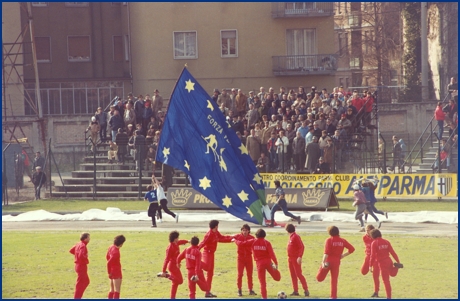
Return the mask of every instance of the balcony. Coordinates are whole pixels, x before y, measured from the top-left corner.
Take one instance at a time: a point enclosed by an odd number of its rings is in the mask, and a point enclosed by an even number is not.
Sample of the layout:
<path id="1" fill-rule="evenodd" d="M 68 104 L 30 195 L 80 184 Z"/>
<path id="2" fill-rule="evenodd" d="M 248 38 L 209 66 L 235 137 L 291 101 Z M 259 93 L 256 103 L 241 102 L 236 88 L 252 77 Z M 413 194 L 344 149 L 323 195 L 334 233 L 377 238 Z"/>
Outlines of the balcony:
<path id="1" fill-rule="evenodd" d="M 278 56 L 272 56 L 273 64 L 273 72 L 275 76 L 287 76 L 310 75 L 324 75 L 333 74 L 337 69 L 337 55 L 331 54 L 319 54 L 315 55 L 300 55 Z"/>
<path id="2" fill-rule="evenodd" d="M 334 15 L 334 9 L 333 2 L 272 2 L 272 18 L 281 18 L 304 17 L 326 17 Z"/>

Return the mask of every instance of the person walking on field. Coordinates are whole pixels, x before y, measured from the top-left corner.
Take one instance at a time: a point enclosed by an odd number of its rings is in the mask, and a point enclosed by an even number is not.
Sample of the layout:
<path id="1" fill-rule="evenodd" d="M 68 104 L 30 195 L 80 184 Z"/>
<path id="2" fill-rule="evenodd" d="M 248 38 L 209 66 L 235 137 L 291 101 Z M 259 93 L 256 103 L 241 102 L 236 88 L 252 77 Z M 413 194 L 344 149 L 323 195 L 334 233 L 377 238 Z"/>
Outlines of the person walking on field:
<path id="1" fill-rule="evenodd" d="M 147 188 L 148 192 L 145 195 L 144 200 L 148 201 L 149 203 L 148 212 L 148 216 L 151 217 L 152 222 L 152 226 L 150 227 L 157 227 L 156 222 L 156 213 L 158 209 L 158 201 L 157 190 L 153 188 L 153 186 L 148 184 Z"/>
<path id="2" fill-rule="evenodd" d="M 252 248 L 252 243 L 255 237 L 250 234 L 250 227 L 248 224 L 244 224 L 241 228 L 241 233 L 239 234 L 233 235 L 232 241 L 236 242 L 237 248 L 237 281 L 238 295 L 239 297 L 243 296 L 242 291 L 242 281 L 244 269 L 246 269 L 247 281 L 248 285 L 249 295 L 257 295 L 253 289 L 253 265 Z M 251 243 L 248 243 L 249 240 Z"/>
<path id="3" fill-rule="evenodd" d="M 177 268 L 180 268 L 181 261 L 185 258 L 186 262 L 188 284 L 189 294 L 190 299 L 196 299 L 196 283 L 203 292 L 209 291 L 207 283 L 205 279 L 202 267 L 201 257 L 202 257 L 198 247 L 199 238 L 195 236 L 190 239 L 191 246 L 185 249 L 177 258 Z"/>
<path id="4" fill-rule="evenodd" d="M 253 242 L 252 247 L 254 258 L 256 262 L 258 278 L 259 280 L 262 299 L 267 299 L 266 274 L 267 271 L 272 277 L 276 281 L 280 281 L 281 275 L 277 268 L 278 262 L 272 246 L 270 242 L 265 239 L 266 233 L 263 229 L 259 229 L 256 233 L 256 240 Z"/>
<path id="5" fill-rule="evenodd" d="M 90 280 L 87 271 L 87 265 L 89 264 L 88 255 L 87 245 L 90 240 L 90 233 L 82 233 L 80 237 L 80 242 L 78 243 L 69 250 L 70 253 L 74 255 L 75 270 L 77 274 L 77 278 L 76 282 L 74 295 L 74 299 L 81 299 L 86 289 L 90 282 Z"/>
<path id="6" fill-rule="evenodd" d="M 122 271 L 120 259 L 120 249 L 123 245 L 126 239 L 123 235 L 119 235 L 114 238 L 114 242 L 112 246 L 110 246 L 108 250 L 106 255 L 108 276 L 110 280 L 110 290 L 108 295 L 108 299 L 120 299 L 120 292 L 122 281 Z"/>
<path id="7" fill-rule="evenodd" d="M 330 289 L 331 293 L 330 295 L 331 299 L 337 299 L 338 284 L 338 280 L 340 264 L 341 260 L 355 251 L 355 248 L 346 240 L 340 237 L 338 227 L 334 226 L 331 226 L 327 228 L 330 237 L 326 239 L 324 249 L 324 253 L 321 265 L 318 272 L 316 276 L 317 281 L 322 282 L 330 271 L 330 280 Z M 346 248 L 348 252 L 343 253 L 344 248 Z"/>
<path id="8" fill-rule="evenodd" d="M 157 208 L 158 212 L 159 222 L 162 223 L 162 214 L 161 210 L 163 209 L 165 213 L 169 214 L 170 215 L 175 219 L 177 224 L 179 218 L 179 214 L 171 211 L 169 209 L 167 206 L 168 201 L 164 192 L 163 183 L 164 185 L 164 178 L 161 183 L 157 180 L 154 174 L 152 174 L 152 185 L 157 188 L 156 189 L 157 193 L 157 197 L 160 201 L 160 207 Z"/>
<path id="9" fill-rule="evenodd" d="M 285 229 L 290 235 L 287 247 L 288 263 L 293 289 L 293 293 L 289 296 L 299 296 L 298 287 L 298 281 L 299 279 L 304 291 L 304 296 L 308 298 L 309 294 L 308 285 L 306 280 L 302 273 L 302 259 L 304 251 L 304 245 L 301 238 L 295 231 L 295 226 L 292 224 L 287 224 Z"/>
<path id="10" fill-rule="evenodd" d="M 203 249 L 203 269 L 207 272 L 206 276 L 206 280 L 208 288 L 206 292 L 205 297 L 218 297 L 211 293 L 213 274 L 214 276 L 214 254 L 217 248 L 217 242 L 231 242 L 232 238 L 231 236 L 222 236 L 218 230 L 219 221 L 215 220 L 211 220 L 209 223 L 209 230 L 204 237 L 202 242 L 198 246 L 199 250 Z"/>
<path id="11" fill-rule="evenodd" d="M 399 268 L 403 268 L 403 264 L 401 264 L 399 258 L 396 253 L 392 247 L 391 243 L 387 240 L 383 239 L 380 230 L 374 229 L 369 233 L 373 239 L 371 246 L 371 251 L 370 262 L 372 263 L 377 262 L 379 267 L 383 283 L 384 283 L 386 294 L 387 299 L 392 299 L 392 290 L 389 276 L 394 277 L 397 275 Z M 390 254 L 396 262 L 394 264 L 389 255 Z M 372 270 L 372 264 L 371 267 Z"/>
<path id="12" fill-rule="evenodd" d="M 361 270 L 362 275 L 367 275 L 371 267 L 372 269 L 372 274 L 374 285 L 374 292 L 371 297 L 374 298 L 379 298 L 378 294 L 380 286 L 379 279 L 380 270 L 378 265 L 375 261 L 371 263 L 370 256 L 371 258 L 371 246 L 373 239 L 370 234 L 373 229 L 376 228 L 372 225 L 366 225 L 366 234 L 362 237 L 365 247 L 365 256 L 364 261 L 362 265 Z"/>
<path id="13" fill-rule="evenodd" d="M 364 224 L 363 219 L 364 211 L 366 210 L 367 206 L 367 201 L 364 194 L 360 189 L 359 185 L 356 182 L 353 186 L 354 192 L 354 198 L 353 207 L 356 207 L 355 215 L 355 219 L 359 221 L 361 229 L 360 232 L 365 232 Z"/>
<path id="14" fill-rule="evenodd" d="M 274 227 L 275 223 L 274 216 L 277 210 L 282 209 L 283 213 L 287 216 L 292 218 L 298 221 L 298 224 L 302 223 L 301 222 L 301 217 L 299 216 L 295 216 L 287 210 L 287 203 L 285 199 L 285 194 L 280 184 L 280 181 L 276 180 L 274 181 L 275 187 L 275 194 L 270 195 L 277 198 L 276 202 L 271 209 L 271 220 L 270 227 Z"/>
<path id="15" fill-rule="evenodd" d="M 180 285 L 183 283 L 183 279 L 179 266 L 178 268 L 177 259 L 180 254 L 180 250 L 179 246 L 190 242 L 187 240 L 179 240 L 179 231 L 172 231 L 169 235 L 169 244 L 166 250 L 166 254 L 165 259 L 163 265 L 162 271 L 156 275 L 159 277 L 164 277 L 168 279 L 172 282 L 170 294 L 170 299 L 175 299 L 178 287 Z"/>

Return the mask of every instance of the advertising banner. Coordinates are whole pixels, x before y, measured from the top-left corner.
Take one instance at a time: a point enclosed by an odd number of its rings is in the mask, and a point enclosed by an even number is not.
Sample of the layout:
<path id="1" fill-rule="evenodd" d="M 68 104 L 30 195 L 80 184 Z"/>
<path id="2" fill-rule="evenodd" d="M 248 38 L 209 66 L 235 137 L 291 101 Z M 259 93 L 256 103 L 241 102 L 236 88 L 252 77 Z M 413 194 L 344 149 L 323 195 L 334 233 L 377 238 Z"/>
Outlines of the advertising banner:
<path id="1" fill-rule="evenodd" d="M 376 176 L 368 174 L 285 174 L 261 173 L 266 189 L 275 187 L 274 180 L 280 180 L 282 188 L 333 188 L 335 195 L 339 198 L 350 198 L 354 195 L 352 187 L 355 180 L 363 178 L 373 179 L 375 177 L 379 180 L 376 191 L 376 198 L 386 197 L 391 198 L 410 198 L 414 199 L 425 198 L 431 198 L 454 197 L 458 196 L 457 178 L 457 174 L 380 174 Z"/>
<path id="2" fill-rule="evenodd" d="M 303 210 L 307 209 L 316 210 L 326 210 L 330 207 L 339 207 L 338 201 L 332 189 L 328 188 L 317 188 L 293 189 L 285 188 L 285 197 L 289 210 Z M 168 191 L 167 197 L 170 207 L 175 208 L 198 209 L 216 209 L 220 208 L 204 196 L 196 191 L 192 188 L 169 188 Z M 267 203 L 271 207 L 276 201 L 276 197 L 270 197 L 275 191 L 275 189 L 266 189 Z"/>

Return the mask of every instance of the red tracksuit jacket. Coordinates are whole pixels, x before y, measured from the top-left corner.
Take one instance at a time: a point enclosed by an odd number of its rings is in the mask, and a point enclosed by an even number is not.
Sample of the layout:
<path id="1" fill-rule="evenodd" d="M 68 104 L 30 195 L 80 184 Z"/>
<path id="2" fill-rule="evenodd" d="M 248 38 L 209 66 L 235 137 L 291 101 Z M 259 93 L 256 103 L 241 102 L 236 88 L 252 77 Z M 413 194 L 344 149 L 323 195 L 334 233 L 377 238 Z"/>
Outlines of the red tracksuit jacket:
<path id="1" fill-rule="evenodd" d="M 230 236 L 225 236 L 221 235 L 219 231 L 215 231 L 215 232 L 210 229 L 206 234 L 203 239 L 201 243 L 197 246 L 201 251 L 202 247 L 206 251 L 213 253 L 216 251 L 218 242 L 231 242 L 232 237 Z"/>
<path id="2" fill-rule="evenodd" d="M 189 241 L 185 240 L 178 240 L 177 244 L 173 242 L 174 243 L 170 243 L 166 250 L 166 256 L 163 265 L 162 272 L 165 273 L 169 262 L 173 263 L 171 264 L 175 264 L 177 263 L 177 259 L 180 254 L 180 250 L 179 246 L 185 244 Z"/>
<path id="3" fill-rule="evenodd" d="M 69 250 L 69 252 L 75 256 L 75 261 L 74 259 L 75 264 L 79 265 L 82 264 L 89 264 L 87 246 L 86 248 L 87 243 L 82 241 L 81 241 Z"/>
<path id="4" fill-rule="evenodd" d="M 198 274 L 201 269 L 201 253 L 198 247 L 199 246 L 191 246 L 187 248 L 177 257 L 177 263 L 181 264 L 181 262 L 185 257 L 186 261 L 186 266 L 187 270 L 193 270 L 195 271 L 195 275 L 199 275 Z"/>
<path id="5" fill-rule="evenodd" d="M 336 259 L 340 260 L 344 248 L 348 248 L 347 249 L 350 254 L 354 252 L 356 250 L 355 249 L 348 241 L 344 239 L 339 236 L 333 236 L 326 239 L 324 254 L 328 254 L 328 259 L 326 260 L 332 259 Z"/>
<path id="6" fill-rule="evenodd" d="M 242 258 L 252 258 L 252 243 L 255 239 L 255 237 L 249 234 L 246 237 L 242 234 L 238 234 L 234 236 L 235 242 L 239 248 L 237 250 L 238 258 L 244 259 Z"/>
<path id="7" fill-rule="evenodd" d="M 114 271 L 119 270 L 121 269 L 120 254 L 120 250 L 114 245 L 113 245 L 109 247 L 109 248 L 106 255 L 107 263 L 107 268 L 108 274 L 112 274 Z"/>
<path id="8" fill-rule="evenodd" d="M 381 262 L 387 259 L 389 259 L 389 254 L 391 254 L 395 260 L 399 263 L 399 259 L 397 255 L 393 249 L 390 242 L 380 237 L 375 239 L 374 239 L 371 245 L 371 263 L 375 262 L 373 261 Z"/>
<path id="9" fill-rule="evenodd" d="M 257 238 L 252 245 L 252 248 L 254 256 L 254 260 L 257 262 L 269 261 L 273 261 L 277 266 L 278 264 L 277 259 L 273 249 L 271 243 L 263 238 Z"/>
<path id="10" fill-rule="evenodd" d="M 295 259 L 303 256 L 304 250 L 304 245 L 300 237 L 297 233 L 294 232 L 290 234 L 290 238 L 287 247 L 287 253 L 289 258 L 293 258 Z"/>
<path id="11" fill-rule="evenodd" d="M 365 245 L 365 254 L 366 256 L 370 256 L 371 254 L 371 245 L 373 241 L 373 238 L 372 238 L 367 234 L 363 236 L 363 241 Z"/>

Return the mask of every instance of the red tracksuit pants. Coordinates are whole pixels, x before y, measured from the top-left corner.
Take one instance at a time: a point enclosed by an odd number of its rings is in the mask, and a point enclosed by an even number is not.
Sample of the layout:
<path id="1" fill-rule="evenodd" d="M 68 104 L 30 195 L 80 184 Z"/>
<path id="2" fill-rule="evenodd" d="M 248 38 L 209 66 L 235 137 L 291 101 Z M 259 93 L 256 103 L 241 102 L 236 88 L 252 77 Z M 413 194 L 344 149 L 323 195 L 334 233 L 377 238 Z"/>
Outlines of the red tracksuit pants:
<path id="1" fill-rule="evenodd" d="M 260 261 L 256 262 L 257 266 L 257 270 L 260 286 L 261 291 L 261 295 L 263 299 L 267 299 L 266 277 L 266 272 L 268 272 L 272 277 L 275 281 L 280 281 L 281 277 L 279 270 L 275 270 L 272 266 L 271 264 L 271 260 L 263 260 L 265 261 Z"/>
<path id="2" fill-rule="evenodd" d="M 304 291 L 307 291 L 308 289 L 307 281 L 306 280 L 302 273 L 302 269 L 301 264 L 297 264 L 297 258 L 288 258 L 289 269 L 291 277 L 293 288 L 295 292 L 298 292 L 298 281 L 299 279 Z"/>
<path id="3" fill-rule="evenodd" d="M 187 269 L 188 285 L 189 291 L 189 295 L 190 299 L 196 299 L 196 287 L 197 283 L 199 287 L 203 292 L 209 291 L 208 286 L 204 276 L 204 274 L 201 269 L 198 275 L 199 280 L 198 282 L 194 282 L 190 280 L 191 277 L 195 275 L 195 269 Z"/>
<path id="4" fill-rule="evenodd" d="M 379 279 L 380 269 L 378 265 L 378 263 L 374 262 L 372 266 L 373 270 L 372 273 L 374 284 L 374 292 L 377 293 L 379 292 Z M 367 274 L 369 271 L 369 267 L 370 255 L 366 255 L 362 266 L 361 269 L 362 276 L 363 275 L 367 275 Z"/>
<path id="5" fill-rule="evenodd" d="M 169 262 L 167 268 L 169 272 L 170 276 L 169 280 L 171 280 L 172 284 L 170 293 L 170 297 L 171 299 L 175 299 L 177 291 L 179 285 L 183 283 L 183 278 L 180 269 L 178 268 L 176 263 Z"/>
<path id="6" fill-rule="evenodd" d="M 337 299 L 337 294 L 338 280 L 340 264 L 340 259 L 337 259 L 331 258 L 329 256 L 328 260 L 329 264 L 329 268 L 323 268 L 320 266 L 316 277 L 317 281 L 322 282 L 326 277 L 330 270 L 331 278 L 330 285 L 330 290 L 331 292 L 330 297 L 333 299 Z"/>
<path id="7" fill-rule="evenodd" d="M 211 291 L 213 275 L 214 273 L 214 252 L 204 251 L 202 254 L 202 268 L 207 272 L 206 275 L 206 280 L 208 288 L 208 291 Z"/>
<path id="8" fill-rule="evenodd" d="M 391 258 L 387 258 L 378 262 L 383 283 L 384 283 L 386 294 L 387 299 L 391 299 L 392 297 L 392 291 L 390 281 L 390 276 L 395 277 L 396 276 L 398 272 L 398 268 L 394 267 Z"/>
<path id="9" fill-rule="evenodd" d="M 75 270 L 77 274 L 77 278 L 76 282 L 74 295 L 74 299 L 81 299 L 86 289 L 90 282 L 90 280 L 87 271 L 87 265 L 85 264 L 76 264 L 75 266 Z"/>
<path id="10" fill-rule="evenodd" d="M 253 261 L 252 256 L 247 258 L 243 257 L 238 257 L 237 264 L 237 286 L 238 290 L 242 290 L 242 281 L 244 269 L 246 269 L 248 288 L 249 290 L 253 290 Z"/>

